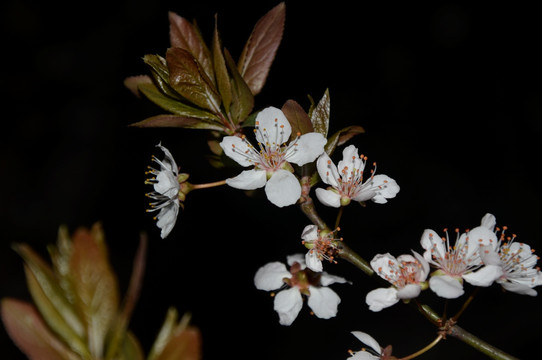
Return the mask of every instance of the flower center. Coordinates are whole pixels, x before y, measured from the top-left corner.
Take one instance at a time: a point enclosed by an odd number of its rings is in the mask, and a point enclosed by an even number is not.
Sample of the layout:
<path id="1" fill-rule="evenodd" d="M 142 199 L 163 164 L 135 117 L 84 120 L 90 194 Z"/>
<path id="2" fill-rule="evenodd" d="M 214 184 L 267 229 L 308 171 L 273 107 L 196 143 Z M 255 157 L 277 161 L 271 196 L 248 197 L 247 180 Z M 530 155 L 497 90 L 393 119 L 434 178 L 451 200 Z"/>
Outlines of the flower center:
<path id="1" fill-rule="evenodd" d="M 461 277 L 467 270 L 471 270 L 475 267 L 479 266 L 480 264 L 478 251 L 468 257 L 468 251 L 469 247 L 468 242 L 468 236 L 466 241 L 462 243 L 459 240 L 460 236 L 459 229 L 454 229 L 457 235 L 454 247 L 450 246 L 449 238 L 447 229 L 444 229 L 446 236 L 441 238 L 445 249 L 444 253 L 441 253 L 440 249 L 435 242 L 431 250 L 432 258 L 447 275 L 455 277 Z M 432 238 L 432 234 L 430 234 L 430 238 Z"/>
<path id="2" fill-rule="evenodd" d="M 320 261 L 325 260 L 334 263 L 338 263 L 335 259 L 338 255 L 339 251 L 339 247 L 338 242 L 343 240 L 343 238 L 335 237 L 335 234 L 341 229 L 337 227 L 334 231 L 328 232 L 323 232 L 318 229 L 318 234 L 317 239 L 313 240 L 303 240 L 302 244 L 310 248 L 308 252 L 315 253 Z"/>

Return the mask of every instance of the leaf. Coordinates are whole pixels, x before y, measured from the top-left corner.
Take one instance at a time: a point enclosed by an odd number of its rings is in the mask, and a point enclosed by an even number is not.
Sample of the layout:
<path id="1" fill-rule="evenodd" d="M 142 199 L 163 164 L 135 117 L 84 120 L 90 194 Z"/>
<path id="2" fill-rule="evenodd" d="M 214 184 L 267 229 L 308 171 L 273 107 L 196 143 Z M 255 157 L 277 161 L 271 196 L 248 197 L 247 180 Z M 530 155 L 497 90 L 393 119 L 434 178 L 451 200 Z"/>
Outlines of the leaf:
<path id="1" fill-rule="evenodd" d="M 353 125 L 354 126 L 349 126 L 338 131 L 329 138 L 325 146 L 325 150 L 328 155 L 331 155 L 337 147 L 342 145 L 352 138 L 352 137 L 365 132 L 365 131 L 361 126 Z"/>
<path id="2" fill-rule="evenodd" d="M 139 342 L 135 336 L 132 332 L 128 332 L 122 347 L 121 353 L 120 357 L 114 360 L 143 360 L 144 356 L 143 351 Z"/>
<path id="3" fill-rule="evenodd" d="M 150 68 L 153 79 L 154 84 L 161 93 L 171 98 L 175 99 L 182 100 L 182 97 L 171 87 L 169 83 L 170 79 L 170 75 L 166 60 L 162 57 L 158 55 L 146 55 L 142 58 L 146 65 Z M 142 91 L 141 89 L 138 83 L 138 90 Z"/>
<path id="4" fill-rule="evenodd" d="M 305 111 L 296 101 L 292 100 L 287 100 L 281 109 L 284 114 L 289 122 L 292 128 L 292 132 L 291 137 L 295 137 L 299 134 L 304 134 L 309 133 L 314 131 L 314 129 L 310 119 L 308 115 Z"/>
<path id="5" fill-rule="evenodd" d="M 225 130 L 223 127 L 210 122 L 195 118 L 174 115 L 164 114 L 150 117 L 141 121 L 130 125 L 136 127 L 163 127 L 184 128 L 199 129 L 214 130 L 224 132 Z"/>
<path id="6" fill-rule="evenodd" d="M 311 113 L 311 117 L 310 119 L 315 131 L 321 134 L 326 138 L 328 134 L 330 114 L 330 102 L 329 91 L 327 88 L 323 96 Z"/>
<path id="7" fill-rule="evenodd" d="M 34 306 L 28 303 L 14 299 L 6 298 L 1 300 L 1 314 L 4 325 L 10 337 L 23 353 L 31 360 L 76 360 L 80 358 L 71 351 L 51 333 L 39 315 Z"/>
<path id="8" fill-rule="evenodd" d="M 244 122 L 245 120 L 250 114 L 254 106 L 254 96 L 246 82 L 238 71 L 234 61 L 227 49 L 224 49 L 224 57 L 231 76 L 232 102 L 230 112 L 234 123 L 238 124 Z"/>
<path id="9" fill-rule="evenodd" d="M 133 94 L 139 98 L 141 97 L 141 95 L 138 89 L 139 84 L 148 84 L 152 83 L 152 79 L 149 76 L 145 75 L 140 75 L 136 76 L 132 76 L 128 77 L 124 80 L 124 83 L 125 87 L 129 89 Z"/>
<path id="10" fill-rule="evenodd" d="M 78 229 L 72 236 L 73 246 L 72 255 L 70 261 L 71 276 L 75 294 L 75 305 L 85 322 L 90 352 L 95 357 L 101 358 L 103 354 L 105 338 L 116 315 L 118 307 L 119 299 L 117 279 L 110 266 L 102 228 L 100 224 L 95 224 L 90 230 L 82 228 Z"/>
<path id="11" fill-rule="evenodd" d="M 240 73 L 243 77 L 254 95 L 258 94 L 264 86 L 270 67 L 275 57 L 276 52 L 281 41 L 283 33 L 285 18 L 285 3 L 281 2 L 260 19 L 256 24 L 241 54 L 238 64 L 238 68 Z"/>
<path id="12" fill-rule="evenodd" d="M 169 71 L 169 83 L 172 88 L 187 100 L 200 107 L 216 114 L 220 113 L 220 108 L 221 98 L 210 79 L 205 73 L 196 59 L 189 51 L 181 48 L 171 48 L 167 50 L 166 59 Z"/>
<path id="13" fill-rule="evenodd" d="M 65 296 L 54 275 L 53 271 L 47 263 L 26 244 L 16 244 L 12 247 L 23 259 L 26 265 L 25 270 L 29 289 L 34 301 L 44 316 L 45 320 L 52 329 L 64 337 L 64 339 L 73 341 L 77 346 L 77 337 L 82 338 L 85 336 L 85 330 L 82 322 L 72 305 Z M 78 346 L 79 353 L 85 350 Z"/>
<path id="14" fill-rule="evenodd" d="M 148 99 L 163 109 L 177 115 L 188 117 L 194 117 L 196 118 L 213 120 L 218 122 L 218 118 L 213 114 L 204 110 L 187 105 L 176 99 L 167 96 L 160 92 L 154 84 L 148 84 L 140 84 L 138 88 Z"/>
<path id="15" fill-rule="evenodd" d="M 156 356 L 156 360 L 201 360 L 201 336 L 199 330 L 196 328 L 190 326 L 180 331 L 176 331 L 169 339 L 163 350 L 157 358 Z"/>
<path id="16" fill-rule="evenodd" d="M 169 12 L 170 32 L 170 39 L 171 47 L 185 49 L 194 57 L 201 66 L 208 77 L 213 81 L 214 75 L 211 54 L 197 28 L 185 19 L 173 12 Z"/>
<path id="17" fill-rule="evenodd" d="M 214 31 L 212 53 L 213 57 L 214 71 L 216 78 L 218 89 L 222 98 L 222 103 L 227 114 L 230 112 L 230 106 L 232 99 L 232 92 L 230 79 L 224 58 L 222 50 L 221 42 L 217 27 L 217 18 L 215 15 L 215 27 Z"/>

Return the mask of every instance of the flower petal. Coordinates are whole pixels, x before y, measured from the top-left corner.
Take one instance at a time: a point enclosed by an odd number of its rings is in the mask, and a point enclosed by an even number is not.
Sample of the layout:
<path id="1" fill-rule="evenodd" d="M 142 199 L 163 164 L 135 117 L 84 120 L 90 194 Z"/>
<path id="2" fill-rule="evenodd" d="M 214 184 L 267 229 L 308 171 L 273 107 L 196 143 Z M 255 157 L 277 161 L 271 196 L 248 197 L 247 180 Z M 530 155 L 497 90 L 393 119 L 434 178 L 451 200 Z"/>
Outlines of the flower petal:
<path id="1" fill-rule="evenodd" d="M 280 169 L 274 172 L 270 179 L 267 182 L 265 189 L 266 194 L 269 201 L 279 207 L 289 206 L 290 205 L 295 204 L 301 195 L 301 187 L 297 178 L 297 177 L 288 171 Z"/>
<path id="2" fill-rule="evenodd" d="M 492 231 L 494 231 L 496 224 L 496 219 L 494 215 L 489 213 L 486 213 L 482 219 L 481 222 L 481 226 L 483 226 Z"/>
<path id="3" fill-rule="evenodd" d="M 323 182 L 327 184 L 336 188 L 338 185 L 339 174 L 337 168 L 330 158 L 327 153 L 323 152 L 319 157 L 316 164 L 319 175 Z"/>
<path id="4" fill-rule="evenodd" d="M 303 231 L 302 234 L 301 238 L 306 241 L 313 241 L 318 239 L 318 227 L 315 225 L 310 224 L 306 226 Z"/>
<path id="5" fill-rule="evenodd" d="M 237 136 L 225 136 L 222 140 L 220 144 L 221 147 L 224 151 L 225 155 L 236 161 L 240 165 L 245 167 L 255 165 L 253 159 L 249 156 L 253 150 L 250 148 L 248 143 L 241 138 Z"/>
<path id="6" fill-rule="evenodd" d="M 386 280 L 395 280 L 397 276 L 398 261 L 395 257 L 388 253 L 384 254 L 378 254 L 374 256 L 370 263 L 371 266 L 376 273 L 381 277 Z"/>
<path id="7" fill-rule="evenodd" d="M 411 299 L 415 298 L 420 294 L 421 290 L 421 286 L 418 284 L 408 284 L 404 286 L 404 287 L 397 290 L 397 298 L 402 300 L 407 299 Z"/>
<path id="8" fill-rule="evenodd" d="M 302 307 L 302 299 L 300 291 L 296 287 L 284 290 L 275 295 L 274 302 L 274 310 L 278 313 L 279 317 L 279 324 L 287 326 L 291 325 L 296 318 L 300 311 Z"/>
<path id="9" fill-rule="evenodd" d="M 257 141 L 264 144 L 269 148 L 276 149 L 282 144 L 289 140 L 291 133 L 291 126 L 284 114 L 280 109 L 273 107 L 267 107 L 258 113 L 256 117 L 256 130 L 255 132 Z"/>
<path id="10" fill-rule="evenodd" d="M 305 262 L 305 257 L 303 254 L 297 253 L 298 254 L 288 255 L 287 258 L 287 264 L 290 266 L 297 262 L 298 263 L 301 265 L 301 269 L 303 269 L 306 267 Z"/>
<path id="11" fill-rule="evenodd" d="M 157 220 L 157 225 L 161 230 L 161 238 L 164 239 L 167 237 L 172 230 L 176 222 L 177 217 L 179 212 L 179 208 L 180 206 L 178 200 L 172 201 L 166 206 L 161 209 L 157 216 L 158 222 Z"/>
<path id="12" fill-rule="evenodd" d="M 179 170 L 179 169 L 171 153 L 166 147 L 162 146 L 160 141 L 160 143 L 155 147 L 159 147 L 164 153 L 165 157 L 162 161 L 161 159 L 160 165 L 162 166 L 162 170 L 166 169 L 167 170 L 171 171 L 175 174 L 177 174 Z"/>
<path id="13" fill-rule="evenodd" d="M 287 161 L 301 166 L 314 161 L 324 152 L 324 147 L 327 142 L 326 138 L 320 133 L 313 132 L 302 135 L 295 141 L 295 145 L 291 144 L 287 151 L 286 158 Z"/>
<path id="14" fill-rule="evenodd" d="M 311 270 L 315 272 L 321 272 L 323 271 L 323 267 L 322 262 L 319 257 L 317 251 L 313 250 L 309 250 L 306 254 L 305 256 L 306 266 Z"/>
<path id="15" fill-rule="evenodd" d="M 283 279 L 292 277 L 284 264 L 279 262 L 271 262 L 259 268 L 255 274 L 254 281 L 256 288 L 260 290 L 271 291 L 278 289 L 284 285 Z"/>
<path id="16" fill-rule="evenodd" d="M 382 350 L 380 346 L 376 340 L 368 334 L 360 331 L 352 331 L 351 333 L 363 343 L 368 346 L 372 348 L 373 350 L 379 354 L 381 354 Z"/>
<path id="17" fill-rule="evenodd" d="M 331 289 L 327 287 L 319 287 L 309 286 L 310 295 L 308 298 L 308 305 L 313 311 L 316 316 L 323 319 L 328 319 L 336 316 L 338 309 L 338 305 L 341 301 L 340 297 Z"/>
<path id="18" fill-rule="evenodd" d="M 349 169 L 348 173 L 355 169 L 359 169 L 360 173 L 364 171 L 364 163 L 360 158 L 358 154 L 358 149 L 353 145 L 349 145 L 343 149 L 343 159 L 338 162 L 337 166 L 340 172 L 346 167 Z"/>
<path id="19" fill-rule="evenodd" d="M 333 190 L 326 190 L 322 188 L 317 188 L 315 191 L 316 196 L 321 203 L 327 206 L 338 208 L 341 206 L 341 197 L 338 193 Z"/>
<path id="20" fill-rule="evenodd" d="M 365 300 L 370 310 L 376 312 L 380 311 L 385 308 L 389 307 L 397 303 L 400 300 L 397 296 L 397 290 L 393 287 L 388 288 L 380 288 L 370 291 L 366 296 Z"/>
<path id="21" fill-rule="evenodd" d="M 245 170 L 235 177 L 227 179 L 226 182 L 229 186 L 239 189 L 248 190 L 252 190 L 263 187 L 267 181 L 266 174 L 266 170 L 258 170 L 253 169 L 249 170 Z"/>
<path id="22" fill-rule="evenodd" d="M 443 258 L 446 251 L 444 244 L 441 238 L 435 231 L 430 229 L 426 229 L 422 235 L 420 243 L 422 247 L 426 250 L 423 255 L 426 260 L 430 263 L 435 264 L 435 263 L 432 259 L 433 254 L 438 258 Z"/>
<path id="23" fill-rule="evenodd" d="M 166 196 L 172 199 L 178 196 L 180 187 L 177 177 L 174 173 L 168 170 L 164 170 L 159 172 L 156 176 L 156 181 L 153 186 L 154 190 L 162 195 Z"/>
<path id="24" fill-rule="evenodd" d="M 500 282 L 501 285 L 505 290 L 517 293 L 518 294 L 524 295 L 537 296 L 537 291 L 526 285 L 517 283 L 504 281 L 505 282 Z"/>
<path id="25" fill-rule="evenodd" d="M 391 178 L 386 175 L 375 175 L 372 180 L 372 186 L 375 190 L 376 194 L 371 200 L 376 203 L 386 203 L 388 198 L 394 198 L 400 190 L 399 186 L 394 179 Z"/>
<path id="26" fill-rule="evenodd" d="M 476 286 L 487 287 L 491 285 L 494 281 L 503 275 L 503 271 L 500 266 L 492 265 L 487 265 L 475 271 L 462 275 L 463 279 L 472 285 Z"/>
<path id="27" fill-rule="evenodd" d="M 349 281 L 342 277 L 334 275 L 329 274 L 326 272 L 322 272 L 320 280 L 320 284 L 323 286 L 327 286 L 332 284 L 335 283 L 348 283 Z"/>
<path id="28" fill-rule="evenodd" d="M 429 283 L 431 290 L 435 292 L 438 296 L 449 299 L 456 298 L 464 294 L 463 286 L 460 280 L 446 275 L 441 275 L 439 276 L 432 276 Z"/>

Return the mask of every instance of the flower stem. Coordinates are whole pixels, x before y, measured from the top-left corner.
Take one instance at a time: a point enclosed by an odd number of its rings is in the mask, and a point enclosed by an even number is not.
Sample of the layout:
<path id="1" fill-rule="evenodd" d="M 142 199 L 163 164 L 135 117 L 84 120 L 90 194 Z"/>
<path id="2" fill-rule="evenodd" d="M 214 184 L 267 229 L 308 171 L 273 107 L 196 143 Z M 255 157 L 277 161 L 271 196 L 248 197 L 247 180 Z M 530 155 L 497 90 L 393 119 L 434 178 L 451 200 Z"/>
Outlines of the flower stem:
<path id="1" fill-rule="evenodd" d="M 191 186 L 191 190 L 201 189 L 214 187 L 221 186 L 226 184 L 226 180 L 220 180 L 222 181 L 210 182 L 212 183 L 196 184 L 192 184 Z"/>
<path id="2" fill-rule="evenodd" d="M 469 305 L 472 301 L 480 288 L 478 287 L 475 288 L 475 289 L 469 297 L 465 302 L 461 308 L 452 318 L 455 322 L 459 318 Z"/>
<path id="3" fill-rule="evenodd" d="M 444 338 L 445 337 L 441 334 L 438 335 L 432 342 L 422 349 L 410 355 L 399 359 L 400 360 L 409 360 L 415 358 L 420 355 L 421 355 L 429 350 L 435 346 L 438 342 Z"/>
<path id="4" fill-rule="evenodd" d="M 488 356 L 493 359 L 504 360 L 520 360 L 513 356 L 506 353 L 482 340 L 458 326 L 456 325 L 449 330 L 448 334 L 462 341 Z"/>
<path id="5" fill-rule="evenodd" d="M 371 276 L 375 273 L 374 272 L 369 263 L 345 244 L 341 242 L 341 248 L 339 253 L 339 257 L 348 261 L 368 275 Z"/>
<path id="6" fill-rule="evenodd" d="M 342 205 L 339 209 L 339 210 L 336 220 L 335 224 L 335 228 L 336 230 L 339 226 L 343 212 L 344 207 Z"/>

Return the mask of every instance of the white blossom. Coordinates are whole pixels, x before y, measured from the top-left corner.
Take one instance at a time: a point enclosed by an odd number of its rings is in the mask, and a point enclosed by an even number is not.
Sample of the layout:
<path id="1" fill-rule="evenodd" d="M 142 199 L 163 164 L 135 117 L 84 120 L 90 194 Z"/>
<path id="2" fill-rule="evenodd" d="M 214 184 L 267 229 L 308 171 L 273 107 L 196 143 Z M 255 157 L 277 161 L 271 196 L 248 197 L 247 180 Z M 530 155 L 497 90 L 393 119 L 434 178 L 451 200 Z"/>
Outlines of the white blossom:
<path id="1" fill-rule="evenodd" d="M 254 277 L 254 282 L 257 289 L 268 291 L 278 291 L 274 297 L 274 310 L 279 314 L 279 323 L 286 326 L 291 325 L 298 315 L 303 305 L 302 294 L 308 297 L 308 305 L 316 316 L 323 319 L 328 319 L 336 316 L 341 298 L 332 290 L 326 286 L 336 283 L 343 283 L 347 282 L 344 278 L 327 274 L 326 272 L 316 273 L 305 267 L 304 255 L 296 254 L 287 257 L 287 263 L 290 267 L 289 271 L 284 263 L 278 262 L 271 262 L 259 268 Z"/>
<path id="2" fill-rule="evenodd" d="M 326 189 L 320 188 L 316 188 L 316 195 L 320 202 L 327 206 L 336 207 L 348 205 L 352 199 L 359 202 L 371 200 L 376 203 L 386 203 L 388 198 L 394 198 L 400 189 L 395 180 L 385 175 L 375 175 L 373 169 L 368 179 L 364 180 L 364 172 L 366 165 L 367 157 L 358 155 L 358 150 L 355 146 L 351 145 L 343 149 L 343 159 L 339 162 L 337 166 L 333 163 L 327 153 L 323 153 L 317 160 L 317 169 L 321 179 L 326 184 L 331 186 Z"/>
<path id="3" fill-rule="evenodd" d="M 326 141 L 323 135 L 315 132 L 308 133 L 298 136 L 288 144 L 286 144 L 291 134 L 291 126 L 281 110 L 273 107 L 269 107 L 259 112 L 256 118 L 254 131 L 257 142 L 257 147 L 253 146 L 244 136 L 225 136 L 220 144 L 226 155 L 244 167 L 255 166 L 251 169 L 243 171 L 235 177 L 228 179 L 226 183 L 235 188 L 249 190 L 265 187 L 267 198 L 275 205 L 281 207 L 291 205 L 297 202 L 301 195 L 301 186 L 298 179 L 293 173 L 292 163 L 300 166 L 312 162 L 323 152 Z"/>
<path id="4" fill-rule="evenodd" d="M 180 188 L 180 184 L 178 180 L 179 172 L 179 168 L 169 150 L 159 143 L 157 146 L 163 151 L 165 156 L 163 160 L 159 160 L 153 155 L 152 160 L 158 164 L 160 168 L 154 168 L 149 166 L 149 170 L 145 173 L 154 175 L 144 183 L 153 185 L 154 191 L 147 193 L 146 196 L 152 200 L 149 205 L 150 207 L 147 211 L 149 212 L 160 211 L 154 218 L 157 222 L 157 226 L 161 229 L 161 238 L 166 238 L 174 227 L 179 212 L 180 202 L 179 198 Z"/>
<path id="5" fill-rule="evenodd" d="M 349 351 L 351 355 L 347 360 L 386 360 L 390 359 L 392 351 L 391 345 L 386 347 L 387 348 L 382 348 L 379 344 L 373 337 L 368 334 L 364 332 L 358 331 L 352 331 L 351 334 L 353 335 L 365 345 L 369 347 L 369 349 L 364 348 L 359 351 Z"/>
<path id="6" fill-rule="evenodd" d="M 325 260 L 336 263 L 335 257 L 338 256 L 339 249 L 337 243 L 338 241 L 342 241 L 342 238 L 334 238 L 336 231 L 320 231 L 317 226 L 312 224 L 306 226 L 303 231 L 301 236 L 303 240 L 302 243 L 309 249 L 305 256 L 306 266 L 313 271 L 320 272 L 323 270 L 322 260 Z"/>

